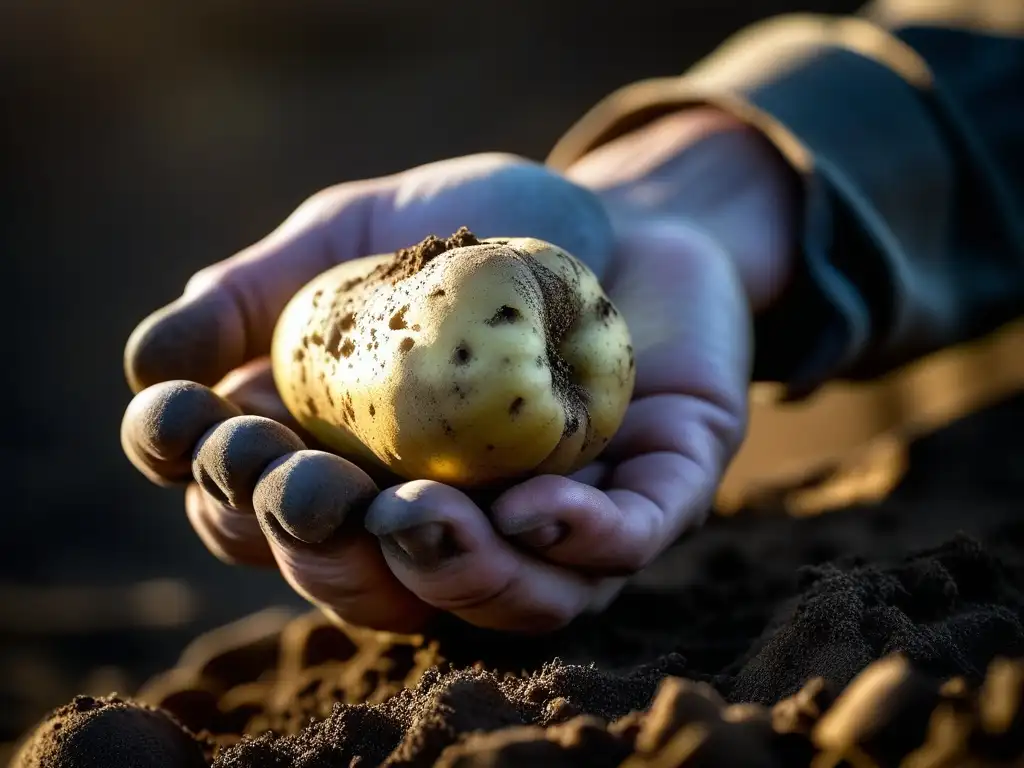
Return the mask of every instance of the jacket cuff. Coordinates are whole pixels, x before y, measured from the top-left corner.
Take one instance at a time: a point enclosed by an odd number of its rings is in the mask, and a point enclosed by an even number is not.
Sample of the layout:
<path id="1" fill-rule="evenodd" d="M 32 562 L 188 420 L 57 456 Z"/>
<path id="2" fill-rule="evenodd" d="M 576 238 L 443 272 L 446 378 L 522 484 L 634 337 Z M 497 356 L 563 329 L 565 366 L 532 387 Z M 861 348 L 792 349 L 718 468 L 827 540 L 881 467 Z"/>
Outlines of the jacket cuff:
<path id="1" fill-rule="evenodd" d="M 912 167 L 926 168 L 943 149 L 936 141 L 928 142 L 927 110 L 906 108 L 918 100 L 915 90 L 930 85 L 929 68 L 913 50 L 883 30 L 862 19 L 796 15 L 772 19 L 740 32 L 683 77 L 651 79 L 628 86 L 606 97 L 570 129 L 551 151 L 547 163 L 561 171 L 594 149 L 668 113 L 697 106 L 713 106 L 725 110 L 762 132 L 803 180 L 803 206 L 799 264 L 793 282 L 775 306 L 755 319 L 755 380 L 781 382 L 789 399 L 805 396 L 829 379 L 859 376 L 858 363 L 895 314 L 895 275 L 884 254 L 901 249 L 887 223 L 907 207 L 903 195 L 919 193 L 929 199 L 928 178 L 902 185 L 898 199 L 886 199 L 892 171 L 880 144 L 919 154 Z M 892 120 L 892 105 L 901 107 L 900 120 Z"/>

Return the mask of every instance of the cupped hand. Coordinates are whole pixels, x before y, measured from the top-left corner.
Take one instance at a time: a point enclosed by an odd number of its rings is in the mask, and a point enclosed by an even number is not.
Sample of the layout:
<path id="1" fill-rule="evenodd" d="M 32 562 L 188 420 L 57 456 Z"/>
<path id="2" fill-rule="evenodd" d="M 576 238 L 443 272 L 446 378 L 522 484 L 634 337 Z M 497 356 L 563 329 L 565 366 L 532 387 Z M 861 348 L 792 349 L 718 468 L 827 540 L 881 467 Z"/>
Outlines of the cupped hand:
<path id="1" fill-rule="evenodd" d="M 186 483 L 187 516 L 209 550 L 228 562 L 277 567 L 300 595 L 345 621 L 385 629 L 413 632 L 441 610 L 481 627 L 528 632 L 548 631 L 606 603 L 627 576 L 641 569 L 682 533 L 705 519 L 722 474 L 743 438 L 751 360 L 751 311 L 776 277 L 775 233 L 758 240 L 738 233 L 721 210 L 694 224 L 676 210 L 682 198 L 663 195 L 652 204 L 641 184 L 667 172 L 690 152 L 696 158 L 706 133 L 725 133 L 754 148 L 746 131 L 712 120 L 709 128 L 668 132 L 660 150 L 638 164 L 636 150 L 616 142 L 577 165 L 566 178 L 528 161 L 502 155 L 480 155 L 437 163 L 380 179 L 343 184 L 316 194 L 266 239 L 190 279 L 181 298 L 148 318 L 133 333 L 126 351 L 126 373 L 136 395 L 122 422 L 122 444 L 138 470 L 159 484 Z M 535 476 L 487 502 L 438 483 L 372 477 L 343 458 L 315 449 L 277 398 L 266 356 L 274 325 L 286 302 L 304 283 L 337 262 L 406 247 L 431 233 L 447 235 L 465 224 L 479 236 L 531 236 L 554 242 L 586 262 L 596 272 L 631 328 L 637 364 L 636 392 L 620 431 L 598 461 L 571 477 Z M 769 173 L 757 191 L 719 200 L 743 230 L 776 227 L 779 213 L 763 200 L 782 184 Z"/>

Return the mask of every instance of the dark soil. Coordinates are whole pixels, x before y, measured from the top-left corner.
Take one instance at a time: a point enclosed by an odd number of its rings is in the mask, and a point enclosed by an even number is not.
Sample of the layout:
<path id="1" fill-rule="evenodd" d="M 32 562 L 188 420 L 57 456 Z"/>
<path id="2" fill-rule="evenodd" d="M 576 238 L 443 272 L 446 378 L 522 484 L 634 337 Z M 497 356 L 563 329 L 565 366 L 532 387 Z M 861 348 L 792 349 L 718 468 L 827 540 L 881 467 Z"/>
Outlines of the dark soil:
<path id="1" fill-rule="evenodd" d="M 289 620 L 257 616 L 195 640 L 177 668 L 152 681 L 135 699 L 163 708 L 181 727 L 146 710 L 120 731 L 121 752 L 99 752 L 110 742 L 109 717 L 68 719 L 68 708 L 38 732 L 44 739 L 22 766 L 139 765 L 131 756 L 142 738 L 162 757 L 148 765 L 192 765 L 178 739 L 188 729 L 211 766 L 229 768 L 444 765 L 737 766 L 863 765 L 896 765 L 910 754 L 916 766 L 979 765 L 1024 756 L 1024 666 L 1003 659 L 1024 658 L 1024 519 L 1021 515 L 1024 452 L 1015 435 L 1024 419 L 1024 399 L 1019 398 L 947 428 L 912 447 L 910 474 L 884 504 L 798 519 L 766 510 L 717 519 L 677 546 L 604 614 L 542 639 L 509 638 L 449 623 L 420 638 L 333 627 L 316 613 Z M 131 703 L 82 698 L 73 707 L 95 714 L 114 710 L 124 722 Z M 79 747 L 74 759 L 65 747 L 69 738 Z"/>

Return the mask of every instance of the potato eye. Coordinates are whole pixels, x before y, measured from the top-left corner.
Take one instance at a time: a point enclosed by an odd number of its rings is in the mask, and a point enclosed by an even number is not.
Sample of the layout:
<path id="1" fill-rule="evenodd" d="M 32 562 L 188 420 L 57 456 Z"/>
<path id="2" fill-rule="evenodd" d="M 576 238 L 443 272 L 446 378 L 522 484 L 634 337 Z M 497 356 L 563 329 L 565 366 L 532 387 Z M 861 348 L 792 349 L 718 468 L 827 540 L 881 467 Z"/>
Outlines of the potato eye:
<path id="1" fill-rule="evenodd" d="M 495 312 L 490 319 L 485 322 L 491 327 L 503 324 L 513 324 L 521 318 L 521 314 L 518 309 L 509 305 L 501 305 Z"/>

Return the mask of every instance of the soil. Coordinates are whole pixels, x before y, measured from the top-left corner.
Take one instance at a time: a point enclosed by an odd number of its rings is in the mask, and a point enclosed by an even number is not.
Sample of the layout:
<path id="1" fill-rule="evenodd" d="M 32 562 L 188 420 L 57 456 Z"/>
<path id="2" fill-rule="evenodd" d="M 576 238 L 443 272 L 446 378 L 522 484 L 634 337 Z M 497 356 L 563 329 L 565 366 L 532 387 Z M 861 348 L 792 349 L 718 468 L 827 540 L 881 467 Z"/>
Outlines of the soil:
<path id="1" fill-rule="evenodd" d="M 1020 514 L 1024 450 L 1015 437 L 1024 418 L 1024 398 L 1018 398 L 946 428 L 912 446 L 909 473 L 883 503 L 798 519 L 767 508 L 714 519 L 701 531 L 682 541 L 601 616 L 588 618 L 551 637 L 506 637 L 447 622 L 420 636 L 399 636 L 333 626 L 316 613 L 289 618 L 263 613 L 198 638 L 183 654 L 179 665 L 134 693 L 134 700 L 163 710 L 163 714 L 123 699 L 77 699 L 43 725 L 19 766 L 143 765 L 132 757 L 145 741 L 154 766 L 208 764 L 216 768 L 563 765 L 608 766 L 735 766 L 990 765 L 1024 757 L 1024 665 L 1012 660 L 1024 657 L 1024 520 Z M 119 730 L 119 751 L 110 749 L 111 722 L 129 723 Z"/>

